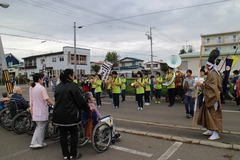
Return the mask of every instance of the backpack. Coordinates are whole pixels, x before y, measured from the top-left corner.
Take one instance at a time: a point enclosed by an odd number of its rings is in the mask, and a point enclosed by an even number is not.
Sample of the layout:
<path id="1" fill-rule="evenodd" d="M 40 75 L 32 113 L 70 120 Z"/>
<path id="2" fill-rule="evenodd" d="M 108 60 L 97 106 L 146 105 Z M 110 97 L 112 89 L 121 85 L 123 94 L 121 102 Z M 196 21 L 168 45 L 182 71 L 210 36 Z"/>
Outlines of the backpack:
<path id="1" fill-rule="evenodd" d="M 129 85 L 127 79 L 126 82 L 126 87 L 130 86 Z"/>
<path id="2" fill-rule="evenodd" d="M 239 76 L 236 82 L 236 97 L 240 97 L 240 76 Z"/>

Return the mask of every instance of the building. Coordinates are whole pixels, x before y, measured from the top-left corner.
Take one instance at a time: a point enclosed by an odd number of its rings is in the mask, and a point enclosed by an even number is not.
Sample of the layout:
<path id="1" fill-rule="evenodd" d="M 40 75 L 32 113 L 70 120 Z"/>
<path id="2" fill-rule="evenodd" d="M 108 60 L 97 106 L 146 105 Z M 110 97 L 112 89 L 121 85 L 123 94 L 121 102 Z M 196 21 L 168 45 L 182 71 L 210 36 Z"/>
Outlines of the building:
<path id="1" fill-rule="evenodd" d="M 161 63 L 164 63 L 163 60 L 158 60 L 160 61 L 153 61 L 153 72 L 154 72 L 153 74 L 154 76 L 155 72 L 160 72 L 162 76 L 164 72 L 162 71 L 161 70 Z M 144 63 L 144 67 L 145 71 L 148 71 L 146 72 L 151 73 L 151 61 L 147 61 L 149 62 Z"/>
<path id="2" fill-rule="evenodd" d="M 50 76 L 54 75 L 58 77 L 60 74 L 61 70 L 63 70 L 67 68 L 71 68 L 74 69 L 75 60 L 74 51 L 74 47 L 63 47 L 63 51 L 38 55 L 31 56 L 23 58 L 25 66 L 26 72 L 27 77 L 30 78 L 35 73 L 43 72 L 43 70 L 45 70 L 45 74 L 49 76 Z M 77 70 L 75 74 L 78 76 L 80 76 L 84 74 L 90 74 L 90 49 L 76 48 L 76 66 Z"/>
<path id="3" fill-rule="evenodd" d="M 211 34 L 201 35 L 201 39 L 203 43 L 203 51 L 210 51 L 216 48 L 221 51 L 224 50 L 235 50 L 237 47 L 240 41 L 240 31 L 233 31 L 231 32 L 217 33 Z"/>
<path id="4" fill-rule="evenodd" d="M 120 60 L 120 62 L 119 67 L 113 67 L 113 70 L 117 71 L 120 74 L 118 75 L 123 74 L 126 76 L 124 77 L 131 77 L 135 76 L 135 74 L 139 71 L 140 71 L 144 70 L 143 63 L 144 60 L 139 59 L 131 57 L 126 57 Z"/>
<path id="5" fill-rule="evenodd" d="M 21 76 L 20 68 L 22 71 L 22 66 L 23 68 L 22 64 L 21 64 L 19 59 L 15 57 L 12 53 L 7 53 L 9 54 L 4 54 L 5 59 L 6 61 L 7 67 L 9 71 L 10 76 L 13 77 L 18 77 L 19 73 Z M 2 69 L 1 72 L 2 74 Z"/>
<path id="6" fill-rule="evenodd" d="M 239 70 L 240 68 L 240 62 L 239 64 L 240 58 L 240 50 L 236 50 L 240 40 L 240 31 L 235 31 L 231 32 L 217 33 L 215 34 L 201 35 L 201 39 L 203 43 L 203 50 L 202 55 L 201 66 L 205 66 L 208 59 L 208 57 L 210 53 L 213 49 L 217 49 L 220 51 L 220 55 L 218 59 L 222 59 L 219 65 L 218 66 L 218 70 L 222 73 L 225 69 L 225 59 L 227 58 L 231 58 L 233 54 L 234 55 L 238 57 L 239 59 L 238 63 L 232 68 L 232 71 L 235 70 L 235 69 Z M 198 52 L 192 52 L 194 53 L 189 53 L 181 54 L 180 56 L 182 60 L 182 62 L 180 70 L 184 73 L 187 69 L 191 69 L 193 72 L 192 76 L 198 76 L 199 67 L 199 63 L 200 53 Z M 229 73 L 232 75 L 232 73 L 233 72 Z"/>

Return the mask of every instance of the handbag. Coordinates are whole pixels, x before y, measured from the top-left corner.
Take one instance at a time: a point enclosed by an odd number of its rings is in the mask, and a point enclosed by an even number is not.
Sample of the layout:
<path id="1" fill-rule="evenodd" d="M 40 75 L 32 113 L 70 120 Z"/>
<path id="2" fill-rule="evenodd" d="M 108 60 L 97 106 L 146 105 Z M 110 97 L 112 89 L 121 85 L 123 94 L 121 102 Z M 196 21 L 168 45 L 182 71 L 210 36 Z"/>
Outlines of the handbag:
<path id="1" fill-rule="evenodd" d="M 198 94 L 198 89 L 194 89 L 194 91 L 192 97 L 193 98 L 197 98 Z"/>
<path id="2" fill-rule="evenodd" d="M 91 138 L 92 137 L 93 125 L 92 115 L 92 111 L 90 111 L 88 118 L 85 125 L 85 137 L 87 138 Z"/>

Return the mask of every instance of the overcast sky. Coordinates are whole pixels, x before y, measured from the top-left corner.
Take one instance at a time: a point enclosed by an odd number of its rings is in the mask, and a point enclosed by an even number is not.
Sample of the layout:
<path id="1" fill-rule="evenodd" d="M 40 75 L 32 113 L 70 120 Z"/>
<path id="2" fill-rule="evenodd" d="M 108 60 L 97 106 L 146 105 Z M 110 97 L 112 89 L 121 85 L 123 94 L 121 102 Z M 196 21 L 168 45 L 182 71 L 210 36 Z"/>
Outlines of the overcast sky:
<path id="1" fill-rule="evenodd" d="M 151 59 L 150 41 L 145 34 L 149 34 L 151 26 L 152 30 L 154 60 L 164 59 L 169 55 L 174 54 L 178 54 L 183 45 L 192 45 L 195 51 L 199 53 L 201 42 L 200 34 L 207 34 L 240 30 L 239 20 L 240 12 L 240 0 L 141 0 L 47 0 L 0 0 L 0 2 L 4 2 L 10 4 L 9 9 L 0 8 L 0 33 L 5 53 L 13 53 L 16 57 L 20 59 L 28 56 L 61 51 L 64 46 L 73 46 L 74 31 L 73 27 L 74 21 L 79 26 L 84 26 L 80 29 L 77 29 L 77 47 L 86 48 L 91 50 L 91 61 L 95 61 L 104 60 L 106 53 L 115 51 L 123 58 L 127 56 L 142 59 L 147 61 Z"/>

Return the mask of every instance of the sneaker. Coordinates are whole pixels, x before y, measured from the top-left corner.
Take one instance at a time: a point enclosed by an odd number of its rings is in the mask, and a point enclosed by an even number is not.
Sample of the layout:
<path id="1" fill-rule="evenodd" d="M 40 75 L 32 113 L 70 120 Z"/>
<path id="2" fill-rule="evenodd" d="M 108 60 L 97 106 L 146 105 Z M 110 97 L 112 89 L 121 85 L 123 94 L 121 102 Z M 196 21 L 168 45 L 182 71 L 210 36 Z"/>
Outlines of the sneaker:
<path id="1" fill-rule="evenodd" d="M 70 159 L 80 159 L 82 156 L 82 154 L 80 153 L 76 156 L 70 156 Z"/>
<path id="2" fill-rule="evenodd" d="M 102 105 L 97 106 L 100 107 L 102 107 Z"/>
<path id="3" fill-rule="evenodd" d="M 158 101 L 155 101 L 155 103 L 158 103 Z"/>
<path id="4" fill-rule="evenodd" d="M 138 107 L 138 109 L 139 111 L 141 107 Z"/>
<path id="5" fill-rule="evenodd" d="M 147 103 L 144 103 L 144 105 L 147 105 Z"/>
<path id="6" fill-rule="evenodd" d="M 66 156 L 64 158 L 63 156 L 64 160 L 70 160 L 70 158 Z"/>
<path id="7" fill-rule="evenodd" d="M 47 146 L 46 142 L 45 144 L 44 142 L 42 146 L 44 147 Z"/>
<path id="8" fill-rule="evenodd" d="M 151 103 L 146 103 L 147 106 L 151 105 L 149 104 Z"/>
<path id="9" fill-rule="evenodd" d="M 32 144 L 28 147 L 33 148 L 42 148 L 43 146 L 39 144 Z"/>
<path id="10" fill-rule="evenodd" d="M 115 106 L 116 109 L 120 107 L 119 106 Z"/>
<path id="11" fill-rule="evenodd" d="M 143 107 L 140 107 L 140 110 L 143 110 Z"/>
<path id="12" fill-rule="evenodd" d="M 113 106 L 113 108 L 116 108 L 116 106 Z"/>

